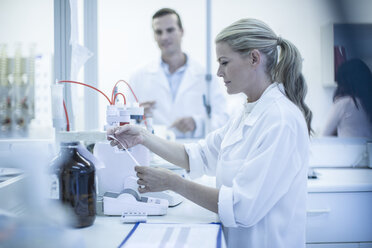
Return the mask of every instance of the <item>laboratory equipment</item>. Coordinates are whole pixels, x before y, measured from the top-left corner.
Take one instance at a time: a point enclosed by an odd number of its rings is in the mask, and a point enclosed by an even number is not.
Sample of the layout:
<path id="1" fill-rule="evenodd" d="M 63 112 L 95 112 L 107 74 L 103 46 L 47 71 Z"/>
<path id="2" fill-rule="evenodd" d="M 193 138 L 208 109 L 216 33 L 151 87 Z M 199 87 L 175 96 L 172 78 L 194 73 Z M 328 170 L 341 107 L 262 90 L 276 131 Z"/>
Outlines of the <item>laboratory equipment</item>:
<path id="1" fill-rule="evenodd" d="M 142 194 L 142 198 L 137 191 L 138 186 L 136 181 L 139 179 L 133 176 L 125 177 L 124 189 L 121 194 L 114 193 L 110 192 L 105 192 L 103 196 L 103 204 L 104 214 L 111 215 L 117 215 L 121 211 L 125 211 L 129 212 L 137 210 L 138 211 L 143 211 L 150 215 L 161 215 L 166 214 L 166 210 L 169 205 L 169 201 L 174 206 L 182 202 L 181 197 L 177 197 L 174 192 L 172 196 L 171 192 L 151 192 L 146 195 Z M 129 157 L 136 166 L 140 165 L 139 163 L 127 148 L 116 138 L 112 135 L 107 136 L 122 145 L 123 149 Z M 135 216 L 124 219 L 128 221 L 132 220 L 137 217 Z M 128 183 L 130 185 L 128 188 Z"/>
<path id="2" fill-rule="evenodd" d="M 147 222 L 147 214 L 144 212 L 134 211 L 136 212 L 123 212 L 121 218 L 122 223 L 139 223 L 137 222 L 143 223 Z"/>
<path id="3" fill-rule="evenodd" d="M 121 192 L 124 188 L 125 183 L 128 177 L 136 175 L 134 168 L 135 164 L 128 154 L 127 152 L 118 149 L 110 146 L 109 142 L 97 142 L 94 147 L 93 153 L 105 166 L 105 168 L 100 169 L 97 171 L 98 181 L 98 191 L 99 195 L 103 195 L 106 191 L 117 192 Z M 140 165 L 149 166 L 148 151 L 144 146 L 137 146 L 129 149 L 130 153 L 136 158 Z"/>
<path id="4" fill-rule="evenodd" d="M 8 81 L 9 71 L 8 64 L 7 49 L 6 45 L 2 45 L 0 53 L 0 137 L 10 136 L 11 128 L 11 86 L 9 80 Z"/>
<path id="5" fill-rule="evenodd" d="M 121 150 L 116 147 L 112 147 L 107 140 L 102 140 L 102 131 L 98 134 L 85 134 L 85 131 L 83 137 L 100 137 L 94 145 L 93 154 L 102 165 L 97 170 L 98 199 L 101 199 L 97 203 L 99 210 L 102 206 L 104 214 L 108 214 L 109 209 L 117 209 L 115 213 L 121 215 L 126 208 L 124 203 L 128 202 L 128 206 L 132 206 L 132 208 L 146 208 L 146 206 L 152 207 L 153 202 L 166 203 L 167 208 L 169 204 L 168 199 L 172 204 L 172 206 L 178 205 L 183 199 L 175 196 L 170 192 L 161 192 L 156 194 L 162 199 L 148 195 L 142 199 L 148 199 L 145 201 L 132 201 L 133 199 L 127 195 L 122 195 L 120 192 L 127 190 L 137 190 L 138 186 L 136 180 L 134 166 L 138 165 L 143 166 L 149 166 L 150 156 L 149 150 L 145 147 L 141 145 L 137 145 L 124 150 Z M 115 86 L 110 99 L 102 92 L 91 86 L 83 83 L 72 81 L 60 81 L 57 83 L 73 83 L 83 85 L 95 89 L 104 95 L 109 103 L 106 110 L 106 121 L 105 130 L 128 124 L 140 125 L 152 132 L 152 119 L 145 120 L 143 107 L 139 107 L 138 100 L 132 90 L 136 102 L 127 104 L 125 95 L 119 92 L 115 91 L 117 84 L 124 80 L 119 80 Z M 73 137 L 80 137 L 81 132 L 76 133 L 69 131 L 69 123 L 66 109 L 65 112 L 66 118 L 63 117 L 62 103 L 63 98 L 61 91 L 58 87 L 54 87 L 51 94 L 55 95 L 54 104 L 58 107 L 53 109 L 53 123 L 57 130 L 56 137 L 62 139 L 68 136 Z M 162 214 L 166 214 L 166 207 L 165 210 L 154 210 L 149 213 Z M 117 96 L 122 96 L 123 100 L 123 104 L 117 101 Z M 111 199 L 106 195 L 117 195 Z M 113 135 L 111 138 L 116 139 Z M 66 129 L 68 132 L 62 131 Z"/>
<path id="6" fill-rule="evenodd" d="M 66 129 L 67 121 L 64 114 L 63 107 L 63 85 L 57 84 L 55 84 L 51 86 L 51 90 L 52 108 L 52 112 L 53 126 L 55 129 L 57 135 L 59 131 L 62 131 Z"/>
<path id="7" fill-rule="evenodd" d="M 168 201 L 163 199 L 148 197 L 142 197 L 134 190 L 128 188 L 119 193 L 111 192 L 107 192 L 103 195 L 104 209 L 104 215 L 121 215 L 125 212 L 142 212 L 147 214 L 145 215 L 166 215 L 168 206 Z"/>
<path id="8" fill-rule="evenodd" d="M 103 141 L 101 142 L 97 142 L 94 147 L 93 154 L 101 161 L 105 164 L 105 168 L 101 169 L 97 171 L 98 179 L 98 189 L 99 195 L 103 195 L 106 192 L 121 192 L 124 188 L 127 179 L 132 176 L 135 176 L 134 166 L 138 165 L 145 166 L 149 165 L 150 158 L 149 150 L 145 147 L 141 145 L 137 145 L 126 150 L 121 150 L 116 147 L 111 146 L 108 141 Z M 107 125 L 105 127 L 106 129 L 116 127 L 130 123 L 135 124 L 138 119 L 142 119 L 143 113 L 143 108 L 138 106 L 137 104 L 132 104 L 130 108 L 120 104 L 108 106 L 106 114 Z"/>
<path id="9" fill-rule="evenodd" d="M 8 57 L 7 52 L 7 46 L 3 43 L 0 47 L 0 137 L 23 137 L 28 136 L 29 126 L 31 120 L 34 116 L 34 92 L 35 70 L 35 63 L 34 44 L 31 48 L 28 58 L 22 56 L 21 43 L 16 46 L 14 57 Z"/>
<path id="10" fill-rule="evenodd" d="M 140 164 L 138 162 L 129 151 L 128 148 L 123 145 L 122 142 L 119 141 L 116 137 L 112 135 L 108 135 L 108 138 L 114 139 L 115 141 L 119 142 L 120 145 L 122 145 L 123 149 L 124 150 L 126 151 L 128 155 L 132 160 L 135 164 L 136 166 L 140 166 Z"/>
<path id="11" fill-rule="evenodd" d="M 156 192 L 152 192 L 142 193 L 141 196 L 146 197 L 156 198 L 163 199 L 168 201 L 170 207 L 173 207 L 179 205 L 184 199 L 182 196 L 174 192 L 169 190 L 164 190 L 166 191 Z"/>
<path id="12" fill-rule="evenodd" d="M 166 215 L 169 204 L 167 200 L 151 197 L 145 197 L 141 195 L 138 191 L 138 186 L 137 182 L 138 178 L 135 176 L 128 176 L 125 181 L 124 188 L 120 193 L 108 191 L 104 193 L 103 198 L 103 207 L 105 215 L 122 215 L 123 212 L 144 212 L 148 215 Z"/>
<path id="13" fill-rule="evenodd" d="M 174 192 L 169 190 L 164 190 L 166 191 L 158 192 L 151 192 L 143 193 L 140 195 L 145 196 L 159 198 L 168 200 L 170 208 L 179 205 L 184 199 L 184 197 L 183 197 L 177 193 Z M 187 176 L 187 174 L 185 170 L 165 160 L 159 156 L 155 154 L 152 154 L 151 162 L 150 166 L 155 167 L 160 167 L 168 169 L 174 172 L 185 179 Z"/>
<path id="14" fill-rule="evenodd" d="M 94 160 L 88 156 L 94 157 L 89 152 L 85 152 L 85 148 L 78 142 L 70 142 L 66 143 L 61 143 L 61 149 L 59 154 L 52 162 L 51 168 L 52 168 L 50 195 L 51 199 L 59 199 L 70 213 L 74 216 L 72 225 L 76 227 L 83 227 L 92 225 L 95 219 L 96 211 L 96 193 L 95 170 L 95 166 L 92 160 Z"/>
<path id="15" fill-rule="evenodd" d="M 13 87 L 13 112 L 12 110 L 13 118 L 12 127 L 15 133 L 22 132 L 27 132 L 27 113 L 26 115 L 28 109 L 26 91 L 26 84 L 24 80 L 23 81 L 23 76 L 21 50 L 20 46 L 17 47 L 14 59 L 14 64 L 13 83 L 12 81 Z"/>

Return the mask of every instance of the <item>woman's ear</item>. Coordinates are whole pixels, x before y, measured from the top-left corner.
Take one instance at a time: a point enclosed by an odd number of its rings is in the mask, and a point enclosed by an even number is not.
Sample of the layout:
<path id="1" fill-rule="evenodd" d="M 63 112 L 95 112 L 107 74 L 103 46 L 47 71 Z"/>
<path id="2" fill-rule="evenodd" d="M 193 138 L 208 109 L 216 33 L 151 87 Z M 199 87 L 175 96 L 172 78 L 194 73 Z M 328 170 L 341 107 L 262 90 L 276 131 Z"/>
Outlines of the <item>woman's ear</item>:
<path id="1" fill-rule="evenodd" d="M 250 54 L 250 57 L 252 65 L 255 66 L 259 65 L 261 61 L 261 56 L 260 52 L 256 49 L 253 49 Z"/>

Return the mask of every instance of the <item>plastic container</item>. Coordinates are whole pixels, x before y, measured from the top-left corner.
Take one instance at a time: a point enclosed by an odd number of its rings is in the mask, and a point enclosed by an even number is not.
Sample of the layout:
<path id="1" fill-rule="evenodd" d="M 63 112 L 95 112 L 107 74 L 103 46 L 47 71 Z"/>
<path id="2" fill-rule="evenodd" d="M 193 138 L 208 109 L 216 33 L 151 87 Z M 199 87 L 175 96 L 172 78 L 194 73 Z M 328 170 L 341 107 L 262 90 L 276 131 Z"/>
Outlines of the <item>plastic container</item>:
<path id="1" fill-rule="evenodd" d="M 102 162 L 105 166 L 105 168 L 97 170 L 98 184 L 98 194 L 102 195 L 106 192 L 115 192 L 120 193 L 125 187 L 126 182 L 128 178 L 132 176 L 136 176 L 136 173 L 134 169 L 135 163 L 130 157 L 126 151 L 120 150 L 116 147 L 112 147 L 108 142 L 97 142 L 94 147 L 93 153 L 98 160 Z M 150 158 L 150 152 L 145 146 L 141 145 L 137 145 L 128 149 L 141 166 L 149 166 Z"/>
<path id="2" fill-rule="evenodd" d="M 88 156 L 94 156 L 88 151 L 78 142 L 68 142 L 60 144 L 60 152 L 56 158 L 52 162 L 52 170 L 54 171 L 55 181 L 51 184 L 53 185 L 51 194 L 52 198 L 58 198 L 71 216 L 72 227 L 84 227 L 92 225 L 94 222 L 96 214 L 96 192 L 95 169 L 94 160 Z M 55 194 L 52 193 L 54 189 Z"/>
<path id="3" fill-rule="evenodd" d="M 66 118 L 64 111 L 63 102 L 63 89 L 65 87 L 61 84 L 53 84 L 51 87 L 52 110 L 53 120 L 53 127 L 55 127 L 56 131 L 62 131 L 66 130 L 67 125 Z"/>

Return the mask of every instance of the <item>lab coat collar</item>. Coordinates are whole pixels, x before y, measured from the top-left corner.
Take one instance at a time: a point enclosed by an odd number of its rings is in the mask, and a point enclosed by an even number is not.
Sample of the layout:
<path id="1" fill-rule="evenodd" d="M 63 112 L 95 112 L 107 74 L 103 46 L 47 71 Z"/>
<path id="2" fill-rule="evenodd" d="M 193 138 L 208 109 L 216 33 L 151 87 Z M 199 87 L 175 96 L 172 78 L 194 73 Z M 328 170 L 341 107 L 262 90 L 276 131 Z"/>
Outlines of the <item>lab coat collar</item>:
<path id="1" fill-rule="evenodd" d="M 162 60 L 160 56 L 158 59 L 148 65 L 148 72 L 154 74 L 158 74 L 160 70 L 161 71 L 163 70 L 162 67 Z M 184 65 L 188 72 L 193 76 L 200 73 L 199 71 L 194 65 L 195 62 L 186 54 L 185 54 L 187 58 L 186 64 Z"/>
<path id="2" fill-rule="evenodd" d="M 161 67 L 166 74 L 167 76 L 171 74 L 169 71 L 169 64 L 165 63 L 160 57 L 160 63 Z M 189 60 L 187 55 L 185 53 L 186 60 L 185 64 L 178 68 L 174 73 L 176 73 L 180 72 L 185 71 L 188 66 L 188 60 Z"/>
<path id="3" fill-rule="evenodd" d="M 174 100 L 174 102 L 180 101 L 182 98 L 182 94 L 187 91 L 196 84 L 205 83 L 205 81 L 201 81 L 200 78 L 204 78 L 205 74 L 204 75 L 205 71 L 201 70 L 198 66 L 196 66 L 197 63 L 188 56 L 185 54 L 187 58 L 187 60 L 183 68 L 185 70 L 178 90 Z M 158 62 L 155 66 L 155 62 L 152 66 L 152 69 L 149 71 L 155 75 L 159 75 L 159 71 L 162 76 L 163 78 L 164 76 L 163 84 L 170 92 L 169 84 L 167 80 L 166 81 L 166 76 L 163 68 L 162 67 L 162 63 L 164 63 L 160 57 L 158 58 Z"/>
<path id="4" fill-rule="evenodd" d="M 162 61 L 161 56 L 159 56 L 158 59 L 153 62 L 154 63 L 149 64 L 148 71 L 149 72 L 155 74 L 159 73 L 159 71 L 163 70 L 162 65 L 162 64 L 166 62 Z M 190 67 L 190 60 L 189 56 L 185 53 L 186 58 L 186 62 L 185 65 L 182 66 L 185 68 Z"/>
<path id="5" fill-rule="evenodd" d="M 253 126 L 256 121 L 258 120 L 262 113 L 264 113 L 272 104 L 275 100 L 281 97 L 285 96 L 284 89 L 283 85 L 279 83 L 274 83 L 268 87 L 257 101 L 251 112 L 246 117 L 243 111 L 241 118 L 245 118 L 244 120 L 238 119 L 240 120 L 236 122 L 232 125 L 236 125 L 234 129 L 235 131 L 229 134 L 227 139 L 222 143 L 222 149 L 237 143 L 238 142 L 243 139 L 243 128 L 239 128 L 239 126 L 242 121 L 244 126 Z"/>
<path id="6" fill-rule="evenodd" d="M 182 94 L 195 84 L 204 83 L 197 79 L 205 76 L 205 71 L 198 69 L 197 63 L 193 60 L 186 54 L 187 58 L 187 61 L 185 65 L 185 71 L 179 88 L 176 95 L 174 102 L 178 101 L 182 98 Z M 151 63 L 148 64 L 146 69 L 148 74 L 154 78 L 154 81 L 158 82 L 159 87 L 163 87 L 170 93 L 170 89 L 169 84 L 164 71 L 162 67 L 162 60 L 160 56 Z"/>
<path id="7" fill-rule="evenodd" d="M 147 65 L 147 69 L 148 73 L 155 74 L 159 73 L 159 71 L 162 71 L 162 61 L 160 56 L 158 59 L 154 60 L 150 63 Z"/>
<path id="8" fill-rule="evenodd" d="M 269 86 L 264 92 L 260 98 L 258 99 L 256 104 L 249 115 L 245 118 L 244 123 L 245 125 L 249 126 L 253 126 L 254 124 L 265 110 L 270 107 L 275 100 L 281 97 L 285 96 L 285 92 L 283 84 L 275 82 Z"/>

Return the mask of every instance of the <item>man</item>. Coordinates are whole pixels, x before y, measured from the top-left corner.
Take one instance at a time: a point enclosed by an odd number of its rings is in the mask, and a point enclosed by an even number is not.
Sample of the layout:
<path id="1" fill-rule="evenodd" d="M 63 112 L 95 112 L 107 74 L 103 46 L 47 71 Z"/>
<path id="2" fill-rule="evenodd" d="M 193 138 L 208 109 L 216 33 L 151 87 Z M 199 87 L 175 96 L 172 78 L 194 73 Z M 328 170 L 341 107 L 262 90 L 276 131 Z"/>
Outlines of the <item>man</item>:
<path id="1" fill-rule="evenodd" d="M 182 52 L 181 45 L 184 32 L 180 18 L 177 12 L 171 9 L 165 8 L 156 12 L 152 18 L 152 25 L 155 39 L 161 52 L 161 58 L 139 70 L 132 76 L 130 82 L 134 89 L 137 96 L 145 110 L 145 115 L 153 117 L 154 124 L 163 125 L 172 128 L 175 133 L 177 138 L 195 138 L 205 136 L 207 113 L 203 101 L 203 97 L 207 97 L 207 83 L 205 79 L 205 70 L 198 64 Z M 212 130 L 222 126 L 227 120 L 226 103 L 225 94 L 220 83 L 219 84 L 214 76 L 210 84 L 210 93 L 211 115 L 210 129 Z"/>

